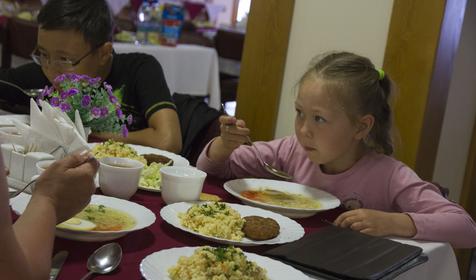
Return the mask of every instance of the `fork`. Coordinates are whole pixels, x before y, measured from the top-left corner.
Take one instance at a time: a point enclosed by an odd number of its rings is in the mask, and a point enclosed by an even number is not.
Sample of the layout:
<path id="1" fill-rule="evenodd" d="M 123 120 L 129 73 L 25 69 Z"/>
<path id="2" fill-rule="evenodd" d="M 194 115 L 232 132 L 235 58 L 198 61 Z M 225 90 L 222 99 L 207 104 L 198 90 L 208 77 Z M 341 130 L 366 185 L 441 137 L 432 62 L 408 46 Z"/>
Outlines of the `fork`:
<path id="1" fill-rule="evenodd" d="M 21 193 L 25 191 L 29 186 L 36 182 L 36 179 L 35 179 L 31 181 L 27 184 L 21 189 L 16 191 L 10 192 L 9 193 L 9 199 L 11 199 L 17 196 Z"/>

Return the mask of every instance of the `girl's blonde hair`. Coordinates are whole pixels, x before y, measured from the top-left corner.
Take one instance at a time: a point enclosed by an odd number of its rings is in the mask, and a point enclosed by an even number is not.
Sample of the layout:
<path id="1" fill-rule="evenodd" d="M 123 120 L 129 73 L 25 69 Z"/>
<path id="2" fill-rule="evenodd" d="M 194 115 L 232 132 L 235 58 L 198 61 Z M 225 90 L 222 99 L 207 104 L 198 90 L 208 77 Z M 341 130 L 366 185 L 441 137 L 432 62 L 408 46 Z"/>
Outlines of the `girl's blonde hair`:
<path id="1" fill-rule="evenodd" d="M 311 62 L 311 66 L 302 77 L 298 83 L 301 84 L 308 79 L 312 77 L 320 79 L 336 89 L 337 98 L 341 102 L 345 109 L 347 114 L 351 120 L 355 120 L 360 116 L 370 114 L 374 116 L 375 120 L 374 125 L 367 138 L 364 142 L 370 147 L 379 152 L 389 155 L 393 154 L 394 148 L 391 134 L 392 122 L 392 113 L 390 103 L 390 98 L 393 92 L 393 87 L 392 82 L 388 76 L 379 70 L 377 70 L 369 59 L 349 52 L 334 52 L 321 55 L 317 57 Z"/>

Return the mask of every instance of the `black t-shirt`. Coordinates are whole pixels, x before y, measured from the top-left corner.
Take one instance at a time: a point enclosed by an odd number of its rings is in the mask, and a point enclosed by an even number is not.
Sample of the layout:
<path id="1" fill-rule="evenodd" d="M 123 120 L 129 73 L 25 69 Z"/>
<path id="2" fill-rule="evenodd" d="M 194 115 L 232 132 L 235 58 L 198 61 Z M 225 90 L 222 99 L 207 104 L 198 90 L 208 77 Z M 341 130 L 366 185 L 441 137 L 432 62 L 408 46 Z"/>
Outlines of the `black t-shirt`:
<path id="1" fill-rule="evenodd" d="M 150 55 L 138 53 L 128 53 L 126 54 L 114 54 L 111 70 L 105 81 L 112 86 L 113 90 L 123 88 L 121 102 L 123 112 L 127 115 L 132 114 L 133 118 L 133 124 L 129 127 L 131 131 L 142 129 L 149 127 L 147 121 L 153 113 L 161 109 L 166 108 L 176 109 L 167 86 L 162 68 L 158 61 Z M 0 79 L 11 82 L 25 89 L 44 88 L 46 85 L 51 86 L 51 84 L 43 73 L 40 66 L 33 63 L 29 63 L 16 68 L 0 70 Z M 7 101 L 12 104 L 29 105 L 29 98 L 14 88 L 0 83 L 0 98 Z"/>

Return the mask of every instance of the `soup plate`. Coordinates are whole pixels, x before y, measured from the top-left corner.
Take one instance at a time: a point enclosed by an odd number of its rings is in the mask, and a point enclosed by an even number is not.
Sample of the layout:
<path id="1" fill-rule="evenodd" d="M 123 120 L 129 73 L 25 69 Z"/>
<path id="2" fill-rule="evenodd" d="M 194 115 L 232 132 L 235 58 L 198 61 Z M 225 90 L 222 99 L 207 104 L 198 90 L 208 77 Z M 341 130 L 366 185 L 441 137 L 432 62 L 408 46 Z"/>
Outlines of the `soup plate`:
<path id="1" fill-rule="evenodd" d="M 155 214 L 147 208 L 134 202 L 107 196 L 99 195 L 93 195 L 90 204 L 101 205 L 124 212 L 130 215 L 136 221 L 134 227 L 125 230 L 111 231 L 78 230 L 58 228 L 56 230 L 56 236 L 67 239 L 81 241 L 92 242 L 107 241 L 116 239 L 122 237 L 131 232 L 145 228 L 151 225 L 155 222 L 156 218 Z M 32 195 L 22 194 L 17 197 L 9 201 L 14 212 L 20 215 L 23 213 Z"/>
<path id="2" fill-rule="evenodd" d="M 246 178 L 247 179 L 239 179 L 228 181 L 224 184 L 224 187 L 227 192 L 241 200 L 243 203 L 272 211 L 291 218 L 302 218 L 309 217 L 319 212 L 335 208 L 340 205 L 340 200 L 334 196 L 324 191 L 314 188 L 296 183 L 275 180 Z M 306 196 L 317 201 L 320 205 L 320 207 L 311 209 L 280 206 L 268 203 L 250 199 L 240 194 L 245 191 L 256 191 L 263 190 L 265 189 Z"/>

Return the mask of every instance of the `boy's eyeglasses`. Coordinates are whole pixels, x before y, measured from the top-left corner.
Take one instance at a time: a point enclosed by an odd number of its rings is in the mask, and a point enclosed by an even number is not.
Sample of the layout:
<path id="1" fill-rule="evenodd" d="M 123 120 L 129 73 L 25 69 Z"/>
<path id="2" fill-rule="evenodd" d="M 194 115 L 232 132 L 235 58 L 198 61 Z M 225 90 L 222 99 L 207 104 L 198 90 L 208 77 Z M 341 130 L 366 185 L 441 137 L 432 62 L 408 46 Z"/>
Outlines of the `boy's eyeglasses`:
<path id="1" fill-rule="evenodd" d="M 67 58 L 51 59 L 46 53 L 42 52 L 36 47 L 34 51 L 32 52 L 31 57 L 35 63 L 41 66 L 45 66 L 49 64 L 52 67 L 58 70 L 67 71 L 72 70 L 76 66 L 81 63 L 81 61 L 91 54 L 96 50 L 104 44 L 100 44 L 99 46 L 93 48 L 81 57 L 75 61 L 73 61 Z"/>

